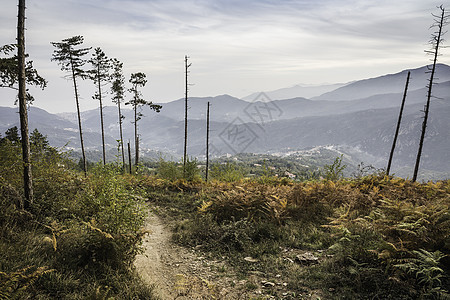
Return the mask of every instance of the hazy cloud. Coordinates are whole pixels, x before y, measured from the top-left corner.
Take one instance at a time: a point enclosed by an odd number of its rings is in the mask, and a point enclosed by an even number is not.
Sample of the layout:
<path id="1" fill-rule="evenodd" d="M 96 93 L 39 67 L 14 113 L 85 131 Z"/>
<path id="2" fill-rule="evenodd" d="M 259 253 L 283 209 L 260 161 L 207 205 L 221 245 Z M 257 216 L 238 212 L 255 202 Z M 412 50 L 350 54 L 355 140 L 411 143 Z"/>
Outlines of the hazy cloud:
<path id="1" fill-rule="evenodd" d="M 365 0 L 186 0 L 56 0 L 28 1 L 27 20 L 27 49 L 39 70 L 50 82 L 47 90 L 36 94 L 36 105 L 54 111 L 73 110 L 71 84 L 61 79 L 62 73 L 56 64 L 50 61 L 53 50 L 50 43 L 75 35 L 84 35 L 86 46 L 101 47 L 108 55 L 123 61 L 127 77 L 131 72 L 142 71 L 146 73 L 151 81 L 143 94 L 148 98 L 160 102 L 183 97 L 183 61 L 185 53 L 189 55 L 193 64 L 191 70 L 191 95 L 202 96 L 229 93 L 235 96 L 244 96 L 255 91 L 279 88 L 301 83 L 342 82 L 380 75 L 426 64 L 428 59 L 423 52 L 430 34 L 429 26 L 432 22 L 431 13 L 436 11 L 437 2 L 418 0 L 379 1 Z M 17 10 L 15 1 L 2 0 L 0 15 L 0 38 L 4 44 L 14 42 Z M 84 95 L 83 109 L 92 108 L 97 104 L 91 98 L 91 82 L 82 82 Z M 1 105 L 9 105 L 10 99 L 4 99 Z M 4 98 L 5 91 L 0 91 L 0 96 Z"/>

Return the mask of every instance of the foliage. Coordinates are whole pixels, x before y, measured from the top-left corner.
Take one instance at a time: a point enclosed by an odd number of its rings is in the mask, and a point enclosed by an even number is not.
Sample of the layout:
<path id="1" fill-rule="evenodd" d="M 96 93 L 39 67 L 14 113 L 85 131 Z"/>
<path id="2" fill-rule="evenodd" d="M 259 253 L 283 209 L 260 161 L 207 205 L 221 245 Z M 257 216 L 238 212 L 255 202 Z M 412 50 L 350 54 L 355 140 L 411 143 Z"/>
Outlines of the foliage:
<path id="1" fill-rule="evenodd" d="M 55 270 L 49 270 L 45 267 L 35 268 L 28 267 L 21 270 L 15 272 L 7 273 L 0 271 L 0 299 L 18 299 L 25 296 L 25 290 L 35 283 L 37 279 Z M 34 269 L 34 271 L 31 270 Z"/>
<path id="2" fill-rule="evenodd" d="M 393 266 L 413 275 L 414 275 L 417 280 L 419 285 L 423 287 L 423 297 L 430 298 L 437 298 L 440 296 L 448 295 L 446 290 L 443 289 L 441 280 L 444 275 L 444 271 L 440 266 L 440 260 L 445 257 L 440 251 L 430 252 L 422 249 L 412 251 L 416 257 L 402 260 L 400 261 L 402 262 Z"/>
<path id="3" fill-rule="evenodd" d="M 162 105 L 153 104 L 151 101 L 147 101 L 142 98 L 142 94 L 139 89 L 144 87 L 147 82 L 145 73 L 140 72 L 131 74 L 131 77 L 129 81 L 132 85 L 132 89 L 131 87 L 128 92 L 132 93 L 133 97 L 130 101 L 126 102 L 125 105 L 131 105 L 136 112 L 137 108 L 144 106 L 148 106 L 152 110 L 157 111 L 155 112 L 160 112 Z M 141 112 L 137 112 L 136 115 L 135 122 L 139 121 L 143 115 Z"/>
<path id="4" fill-rule="evenodd" d="M 17 46 L 16 44 L 8 44 L 0 47 L 0 54 L 7 56 L 5 57 L 0 57 L 0 87 L 6 87 L 16 89 L 18 88 L 14 87 L 18 84 L 18 55 L 9 56 L 12 52 L 16 50 Z M 26 83 L 43 89 L 46 87 L 48 82 L 42 77 L 38 74 L 37 70 L 33 66 L 33 61 L 27 61 L 25 67 Z M 27 99 L 30 104 L 34 99 L 32 95 L 27 92 Z M 25 56 L 26 58 L 30 55 L 26 54 Z"/>
<path id="5" fill-rule="evenodd" d="M 16 171 L 9 166 L 15 166 L 20 159 L 20 148 L 7 139 L 0 143 L 1 158 L 0 163 L 0 238 L 0 283 L 0 295 L 8 297 L 41 299 L 56 298 L 68 298 L 85 299 L 98 296 L 113 297 L 120 299 L 154 299 L 151 289 L 145 286 L 136 276 L 132 267 L 135 255 L 140 252 L 141 240 L 146 233 L 141 230 L 146 213 L 141 190 L 129 176 L 121 175 L 121 170 L 114 165 L 96 166 L 87 178 L 69 169 L 66 158 L 49 145 L 45 137 L 35 130 L 31 137 L 34 179 L 35 200 L 29 212 L 20 209 L 21 196 L 20 170 Z M 9 168 L 9 172 L 2 171 Z"/>
<path id="6" fill-rule="evenodd" d="M 342 162 L 343 155 L 340 155 L 342 156 L 336 158 L 332 165 L 324 165 L 323 170 L 325 178 L 328 180 L 336 181 L 343 177 L 343 172 L 347 165 L 343 165 Z"/>
<path id="7" fill-rule="evenodd" d="M 120 134 L 119 147 L 121 154 L 123 167 L 125 172 L 126 167 L 124 146 L 122 125 L 125 117 L 123 115 L 121 111 L 121 104 L 124 99 L 125 86 L 124 86 L 125 78 L 123 74 L 123 64 L 115 58 L 110 61 L 113 70 L 109 78 L 111 81 L 111 87 L 110 87 L 112 95 L 112 101 L 117 104 L 118 110 L 119 132 Z"/>
<path id="8" fill-rule="evenodd" d="M 88 54 L 91 48 L 76 48 L 83 44 L 84 40 L 83 36 L 74 36 L 70 38 L 64 39 L 60 42 L 50 42 L 56 49 L 55 49 L 52 57 L 52 61 L 56 61 L 60 66 L 62 71 L 68 72 L 71 79 L 78 77 L 83 79 L 87 78 L 87 74 L 83 67 L 87 61 L 83 57 Z"/>
<path id="9" fill-rule="evenodd" d="M 190 185 L 182 185 L 177 181 L 146 182 L 151 201 L 167 209 L 161 209 L 162 215 L 175 220 L 174 239 L 179 243 L 203 249 L 220 257 L 228 256 L 228 262 L 246 276 L 257 270 L 265 274 L 279 274 L 288 281 L 290 289 L 300 294 L 305 286 L 322 290 L 325 298 L 355 298 L 406 299 L 446 297 L 445 287 L 449 284 L 448 256 L 450 252 L 448 237 L 450 222 L 449 208 L 450 181 L 443 181 L 418 184 L 404 179 L 387 176 L 382 172 L 350 179 L 297 182 L 278 180 L 263 182 L 259 180 L 242 180 L 232 183 L 215 181 Z M 288 254 L 306 250 L 314 252 L 321 263 L 300 267 L 295 264 L 296 256 Z M 243 263 L 245 257 L 252 257 L 256 262 Z"/>
<path id="10" fill-rule="evenodd" d="M 161 178 L 170 180 L 174 181 L 183 179 L 190 182 L 197 182 L 201 181 L 200 172 L 197 159 L 187 159 L 185 167 L 185 171 L 183 172 L 182 164 L 176 162 L 170 161 L 166 161 L 160 157 L 157 168 L 157 176 Z"/>
<path id="11" fill-rule="evenodd" d="M 244 169 L 236 164 L 227 162 L 223 164 L 216 163 L 211 165 L 211 169 L 210 173 L 211 178 L 220 181 L 229 182 L 233 182 L 238 181 L 244 178 L 245 174 L 245 173 Z"/>
<path id="12" fill-rule="evenodd" d="M 98 89 L 98 85 L 102 85 L 110 79 L 110 74 L 111 64 L 110 60 L 106 55 L 100 47 L 95 48 L 91 58 L 88 62 L 92 65 L 92 69 L 88 71 L 89 76 L 92 81 L 96 84 Z"/>

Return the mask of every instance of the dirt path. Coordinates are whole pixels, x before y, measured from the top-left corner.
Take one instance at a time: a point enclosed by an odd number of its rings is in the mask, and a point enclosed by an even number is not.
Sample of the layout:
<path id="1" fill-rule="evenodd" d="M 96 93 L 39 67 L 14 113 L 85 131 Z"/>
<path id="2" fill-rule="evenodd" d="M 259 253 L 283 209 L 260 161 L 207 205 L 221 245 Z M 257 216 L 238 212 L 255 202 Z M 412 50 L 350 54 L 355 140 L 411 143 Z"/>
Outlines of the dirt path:
<path id="1" fill-rule="evenodd" d="M 282 278 L 278 275 L 270 283 L 267 274 L 254 271 L 245 279 L 239 277 L 227 263 L 227 257 L 217 260 L 207 259 L 200 250 L 184 248 L 175 244 L 171 241 L 171 233 L 164 221 L 153 212 L 150 212 L 144 228 L 151 233 L 144 238 L 145 253 L 137 256 L 135 263 L 137 271 L 146 283 L 155 286 L 155 290 L 160 299 L 243 299 L 321 299 L 313 292 L 297 295 L 289 293 Z"/>
<path id="2" fill-rule="evenodd" d="M 227 289 L 232 283 L 232 274 L 223 274 L 223 268 L 224 262 L 216 261 L 210 261 L 199 255 L 194 251 L 176 245 L 171 242 L 171 235 L 170 231 L 156 214 L 151 211 L 144 227 L 151 233 L 144 238 L 144 244 L 145 252 L 136 258 L 135 265 L 138 272 L 146 282 L 155 286 L 155 290 L 161 299 L 238 299 L 242 297 L 234 291 L 232 292 Z"/>
<path id="3" fill-rule="evenodd" d="M 144 240 L 144 253 L 136 257 L 135 265 L 138 272 L 147 283 L 154 284 L 158 294 L 163 299 L 169 299 L 173 298 L 173 270 L 167 264 L 168 260 L 173 253 L 167 250 L 171 250 L 170 241 L 170 236 L 164 227 L 160 219 L 153 213 L 150 214 L 146 222 L 145 228 L 149 233 Z"/>

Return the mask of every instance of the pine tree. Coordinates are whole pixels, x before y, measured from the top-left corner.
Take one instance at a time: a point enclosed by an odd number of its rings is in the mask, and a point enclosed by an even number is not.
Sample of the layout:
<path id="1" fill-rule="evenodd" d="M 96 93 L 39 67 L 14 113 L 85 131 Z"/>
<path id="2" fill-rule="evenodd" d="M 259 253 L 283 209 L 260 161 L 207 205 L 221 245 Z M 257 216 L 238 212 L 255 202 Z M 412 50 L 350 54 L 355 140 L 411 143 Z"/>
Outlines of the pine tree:
<path id="1" fill-rule="evenodd" d="M 105 136 L 104 129 L 103 100 L 103 91 L 102 87 L 107 84 L 110 80 L 110 73 L 111 65 L 110 61 L 101 48 L 97 47 L 92 55 L 92 58 L 88 61 L 92 64 L 92 68 L 89 72 L 90 78 L 96 86 L 97 90 L 92 98 L 99 101 L 101 128 L 102 143 L 103 165 L 107 164 L 106 163 Z"/>
<path id="2" fill-rule="evenodd" d="M 19 88 L 17 87 L 18 81 L 18 54 L 12 55 L 17 48 L 18 44 L 8 44 L 0 47 L 0 53 L 6 57 L 0 57 L 0 87 L 13 89 L 18 91 Z M 36 69 L 33 66 L 33 61 L 25 61 L 25 76 L 26 84 L 35 86 L 45 90 L 48 82 L 44 78 L 40 76 Z M 26 90 L 27 103 L 31 105 L 34 99 L 32 95 Z M 29 55 L 25 53 L 25 58 L 29 57 Z"/>
<path id="3" fill-rule="evenodd" d="M 125 105 L 132 105 L 134 112 L 135 151 L 135 165 L 137 169 L 139 161 L 139 144 L 138 125 L 138 121 L 144 116 L 141 111 L 143 106 L 147 106 L 154 111 L 159 112 L 162 107 L 161 105 L 154 104 L 150 101 L 147 101 L 142 98 L 142 94 L 139 88 L 143 88 L 147 82 L 145 73 L 140 72 L 131 74 L 131 77 L 129 81 L 132 85 L 129 91 L 132 95 L 133 99 L 125 103 Z"/>
<path id="4" fill-rule="evenodd" d="M 111 91 L 113 95 L 112 101 L 118 106 L 118 113 L 120 136 L 120 144 L 122 155 L 123 168 L 126 169 L 125 156 L 124 148 L 123 131 L 122 126 L 124 117 L 121 111 L 121 104 L 124 100 L 125 85 L 125 78 L 123 74 L 123 63 L 116 59 L 113 59 L 112 62 L 113 72 L 111 76 L 112 83 L 111 86 Z"/>
<path id="5" fill-rule="evenodd" d="M 68 78 L 72 80 L 74 88 L 74 93 L 76 102 L 78 121 L 83 164 L 83 170 L 86 176 L 87 174 L 87 165 L 84 147 L 81 119 L 79 101 L 79 95 L 77 83 L 77 79 L 85 79 L 88 77 L 86 72 L 83 67 L 87 61 L 83 58 L 86 54 L 88 54 L 91 48 L 79 48 L 79 46 L 83 44 L 84 40 L 83 36 L 76 36 L 65 39 L 60 42 L 50 42 L 56 49 L 53 54 L 52 61 L 56 61 L 60 66 L 61 70 L 69 73 Z"/>

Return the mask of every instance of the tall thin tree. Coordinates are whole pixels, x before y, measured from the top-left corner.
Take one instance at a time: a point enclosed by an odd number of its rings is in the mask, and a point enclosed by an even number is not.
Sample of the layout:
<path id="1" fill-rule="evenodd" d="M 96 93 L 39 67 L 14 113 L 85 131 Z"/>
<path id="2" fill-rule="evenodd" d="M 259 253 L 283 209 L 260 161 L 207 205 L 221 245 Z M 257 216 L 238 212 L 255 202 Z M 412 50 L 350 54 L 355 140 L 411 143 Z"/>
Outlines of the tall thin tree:
<path id="1" fill-rule="evenodd" d="M 397 125 L 395 133 L 391 150 L 387 167 L 386 172 L 387 175 L 389 175 L 391 167 L 393 156 L 395 149 L 398 136 L 402 118 L 403 111 L 407 94 L 408 87 L 410 78 L 410 71 L 408 71 L 407 78 L 404 91 L 403 97 L 400 109 Z"/>
<path id="2" fill-rule="evenodd" d="M 104 126 L 103 103 L 103 91 L 102 87 L 106 85 L 110 80 L 110 75 L 111 65 L 110 60 L 102 50 L 100 47 L 95 48 L 91 58 L 88 62 L 92 65 L 92 69 L 88 72 L 90 78 L 96 86 L 97 90 L 92 98 L 99 101 L 101 130 L 102 144 L 103 164 L 106 165 L 106 158 L 105 139 Z"/>
<path id="3" fill-rule="evenodd" d="M 189 70 L 188 70 L 192 63 L 188 63 L 189 56 L 185 55 L 185 116 L 184 123 L 185 127 L 184 138 L 184 144 L 183 165 L 183 173 L 184 177 L 186 176 L 186 172 L 187 152 L 187 148 L 188 128 L 188 92 L 189 88 L 188 79 Z"/>
<path id="4" fill-rule="evenodd" d="M 207 114 L 206 139 L 206 171 L 205 178 L 206 182 L 208 182 L 209 168 L 209 143 L 210 119 L 210 103 L 208 100 L 207 105 Z"/>
<path id="5" fill-rule="evenodd" d="M 127 145 L 128 147 L 128 151 L 129 167 L 129 173 L 132 174 L 132 163 L 131 152 L 130 143 L 129 140 Z"/>
<path id="6" fill-rule="evenodd" d="M 79 95 L 77 82 L 77 78 L 84 79 L 88 77 L 86 72 L 83 67 L 87 61 L 83 58 L 87 53 L 88 54 L 91 48 L 76 48 L 83 44 L 84 40 L 83 36 L 75 36 L 70 38 L 65 39 L 60 42 L 50 42 L 57 49 L 55 49 L 51 60 L 57 62 L 60 66 L 62 71 L 69 73 L 67 77 L 72 80 L 74 88 L 74 93 L 76 102 L 79 131 L 81 148 L 82 152 L 83 168 L 85 175 L 87 175 L 87 165 L 84 146 L 79 100 Z"/>
<path id="7" fill-rule="evenodd" d="M 123 63 L 116 59 L 113 59 L 112 62 L 113 72 L 111 78 L 112 80 L 111 91 L 113 95 L 112 101 L 117 104 L 118 110 L 119 127 L 120 135 L 120 144 L 122 156 L 122 159 L 124 171 L 126 170 L 125 155 L 124 149 L 123 132 L 122 124 L 125 117 L 122 115 L 121 108 L 121 104 L 124 99 L 125 85 L 124 87 L 125 82 L 125 78 L 123 74 Z"/>
<path id="8" fill-rule="evenodd" d="M 428 85 L 427 100 L 424 111 L 424 119 L 423 119 L 421 135 L 419 142 L 419 147 L 415 165 L 414 170 L 412 181 L 415 182 L 417 179 L 424 141 L 427 125 L 429 114 L 430 105 L 430 101 L 432 96 L 432 88 L 433 86 L 437 60 L 439 53 L 440 48 L 443 41 L 442 37 L 444 33 L 443 29 L 448 23 L 449 14 L 448 16 L 445 9 L 442 5 L 439 8 L 441 12 L 440 15 L 433 15 L 434 19 L 435 17 L 434 24 L 430 27 L 438 29 L 433 33 L 429 42 L 431 46 L 432 50 L 424 51 L 433 56 L 433 63 L 430 72 L 430 77 Z"/>
<path id="9" fill-rule="evenodd" d="M 142 98 L 142 94 L 140 90 L 142 88 L 146 85 L 147 82 L 145 73 L 140 72 L 131 74 L 131 77 L 129 81 L 132 85 L 132 86 L 129 90 L 133 97 L 130 101 L 126 102 L 125 105 L 132 105 L 134 112 L 134 129 L 135 137 L 135 165 L 137 169 L 139 161 L 139 143 L 138 126 L 138 122 L 143 116 L 141 109 L 144 106 L 148 106 L 152 110 L 159 112 L 162 107 L 161 105 L 154 104 L 150 101 L 147 101 Z"/>
<path id="10" fill-rule="evenodd" d="M 18 11 L 17 40 L 18 74 L 19 90 L 18 94 L 21 131 L 21 138 L 23 162 L 23 169 L 24 189 L 25 199 L 24 208 L 28 209 L 33 201 L 33 196 L 32 175 L 30 153 L 30 147 L 28 131 L 27 97 L 26 87 L 25 58 L 25 0 L 19 0 Z"/>

